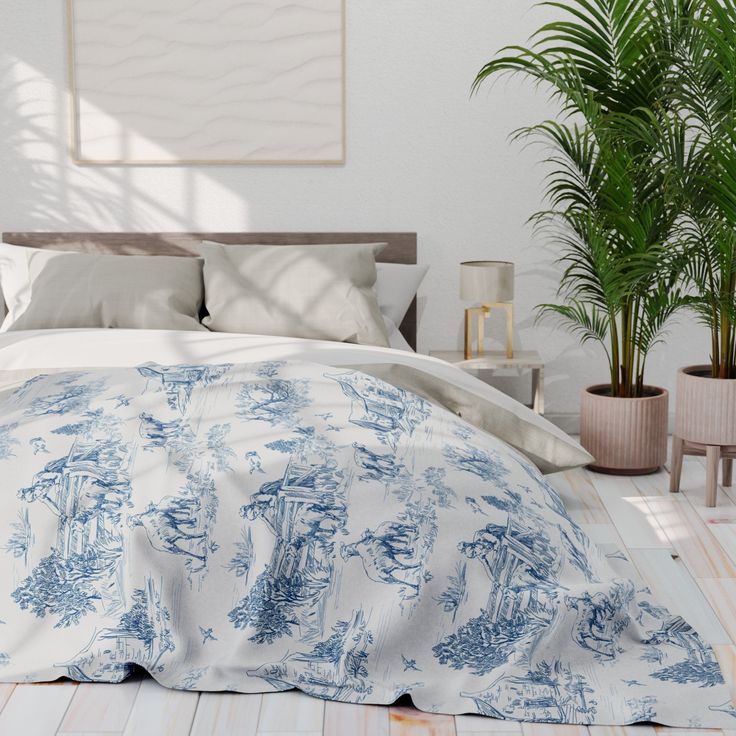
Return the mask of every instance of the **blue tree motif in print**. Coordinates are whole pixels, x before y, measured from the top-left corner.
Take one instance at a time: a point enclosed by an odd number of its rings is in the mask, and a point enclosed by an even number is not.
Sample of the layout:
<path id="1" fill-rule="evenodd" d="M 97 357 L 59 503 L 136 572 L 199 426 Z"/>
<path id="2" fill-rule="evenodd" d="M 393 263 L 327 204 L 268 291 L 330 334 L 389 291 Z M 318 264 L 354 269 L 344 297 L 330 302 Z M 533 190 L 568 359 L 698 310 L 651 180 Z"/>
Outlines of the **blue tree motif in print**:
<path id="1" fill-rule="evenodd" d="M 286 366 L 286 361 L 267 361 L 255 365 L 255 374 L 262 378 L 272 378 L 278 375 L 282 368 Z"/>
<path id="2" fill-rule="evenodd" d="M 467 598 L 467 581 L 466 577 L 467 565 L 464 561 L 456 564 L 456 570 L 455 574 L 448 577 L 449 585 L 446 590 L 436 597 L 437 604 L 441 606 L 446 613 L 451 613 L 453 622 L 454 622 L 458 611 Z"/>
<path id="3" fill-rule="evenodd" d="M 170 408 L 185 415 L 195 387 L 200 386 L 207 386 L 217 382 L 231 370 L 232 366 L 228 364 L 216 365 L 191 365 L 165 366 L 154 364 L 148 364 L 138 368 L 139 374 L 158 383 L 166 395 L 168 404 Z"/>
<path id="4" fill-rule="evenodd" d="M 160 592 L 151 578 L 147 577 L 142 588 L 133 590 L 131 607 L 122 614 L 116 626 L 103 629 L 95 633 L 87 646 L 69 661 L 59 665 L 67 669 L 69 677 L 79 681 L 97 681 L 103 679 L 119 681 L 132 674 L 132 661 L 144 667 L 150 672 L 163 672 L 161 661 L 165 654 L 176 649 L 170 629 L 170 612 L 162 605 Z"/>
<path id="5" fill-rule="evenodd" d="M 495 718 L 539 722 L 576 724 L 589 722 L 596 712 L 597 701 L 588 697 L 593 691 L 583 676 L 574 672 L 570 667 L 557 660 L 551 664 L 543 661 L 533 670 L 522 676 L 502 675 L 481 692 L 462 694 L 474 701 L 479 713 Z"/>
<path id="6" fill-rule="evenodd" d="M 0 652 L 0 668 L 7 666 L 10 664 L 10 656 L 5 652 Z"/>
<path id="7" fill-rule="evenodd" d="M 505 479 L 510 472 L 507 466 L 497 454 L 485 451 L 477 447 L 467 444 L 463 447 L 451 446 L 444 447 L 444 457 L 448 463 L 459 470 L 474 474 L 487 482 L 493 483 L 501 488 L 505 488 Z"/>
<path id="8" fill-rule="evenodd" d="M 42 559 L 29 576 L 25 578 L 12 594 L 13 598 L 23 610 L 30 609 L 36 617 L 43 618 L 48 614 L 59 617 L 54 628 L 66 628 L 78 624 L 82 617 L 95 610 L 95 603 L 102 597 L 95 583 L 101 580 L 105 571 L 101 566 L 100 561 L 93 551 L 70 555 L 64 558 L 57 550 L 52 550 L 49 556 Z"/>
<path id="9" fill-rule="evenodd" d="M 278 379 L 270 379 L 244 383 L 237 396 L 236 403 L 237 409 L 236 413 L 237 417 L 244 421 L 263 421 L 275 427 L 279 425 L 292 426 L 298 422 L 298 412 L 310 404 L 308 385 L 307 381 Z"/>
<path id="10" fill-rule="evenodd" d="M 74 384 L 84 376 L 80 374 L 72 374 L 61 378 L 51 385 L 51 388 L 61 389 L 54 392 L 41 395 L 31 401 L 25 412 L 26 416 L 61 415 L 75 413 L 82 413 L 89 409 L 90 402 L 101 394 L 107 386 L 104 380 L 91 380 L 87 383 Z"/>
<path id="11" fill-rule="evenodd" d="M 333 576 L 333 538 L 345 528 L 346 516 L 342 471 L 338 471 L 334 461 L 326 465 L 303 464 L 298 457 L 291 459 L 281 480 L 264 484 L 241 511 L 243 516 L 252 521 L 262 518 L 274 535 L 276 542 L 270 562 L 257 579 L 249 594 L 228 614 L 234 627 L 256 629 L 250 639 L 259 643 L 269 643 L 291 632 L 293 626 L 298 625 L 306 631 L 314 627 L 319 630 L 320 604 Z"/>
<path id="12" fill-rule="evenodd" d="M 457 493 L 446 483 L 447 471 L 445 468 L 437 467 L 428 467 L 423 474 L 424 480 L 428 486 L 432 489 L 432 493 L 435 498 L 438 507 L 448 509 L 453 508 L 453 502 L 457 497 Z"/>
<path id="13" fill-rule="evenodd" d="M 554 618 L 554 610 L 547 600 L 545 595 L 532 588 L 517 590 L 507 589 L 506 596 L 502 598 L 503 608 L 497 612 L 495 621 L 492 612 L 481 610 L 480 615 L 470 620 L 433 647 L 433 653 L 440 663 L 457 670 L 468 668 L 474 675 L 484 675 L 511 660 L 523 644 L 532 641 L 550 625 Z"/>
<path id="14" fill-rule="evenodd" d="M 35 540 L 29 518 L 28 509 L 23 508 L 18 514 L 18 519 L 10 524 L 13 531 L 5 546 L 5 550 L 16 558 L 21 559 L 27 564 L 28 553 Z"/>
<path id="15" fill-rule="evenodd" d="M 668 616 L 659 629 L 652 632 L 647 644 L 661 645 L 666 644 L 676 647 L 684 651 L 686 659 L 653 672 L 651 676 L 660 680 L 676 682 L 681 684 L 696 683 L 705 688 L 722 684 L 724 680 L 713 650 L 705 644 L 691 626 L 679 616 Z"/>
<path id="16" fill-rule="evenodd" d="M 251 527 L 247 527 L 243 530 L 241 540 L 235 543 L 236 553 L 227 565 L 227 569 L 235 573 L 237 577 L 243 577 L 247 583 L 249 574 L 255 557 L 254 547 L 252 539 Z"/>
<path id="17" fill-rule="evenodd" d="M 522 501 L 522 496 L 517 492 L 508 490 L 502 495 L 497 495 L 491 496 L 487 495 L 481 496 L 482 500 L 491 507 L 509 513 L 519 513 Z"/>
<path id="18" fill-rule="evenodd" d="M 454 422 L 452 426 L 452 434 L 458 438 L 467 442 L 468 441 L 472 440 L 476 433 L 474 429 L 468 424 L 458 422 Z"/>
<path id="19" fill-rule="evenodd" d="M 410 437 L 418 426 L 428 419 L 431 414 L 430 404 L 422 399 L 384 382 L 361 373 L 352 371 L 340 374 L 325 374 L 325 376 L 337 382 L 340 386 L 345 396 L 351 400 L 352 406 L 349 421 L 358 426 L 372 430 L 380 441 L 395 450 L 402 437 Z"/>
<path id="20" fill-rule="evenodd" d="M 80 420 L 52 429 L 52 433 L 65 436 L 80 437 L 90 440 L 95 437 L 110 439 L 118 437 L 121 423 L 121 419 L 113 414 L 107 413 L 102 409 L 90 409 L 81 413 Z"/>
<path id="21" fill-rule="evenodd" d="M 292 456 L 299 456 L 306 462 L 309 457 L 313 456 L 325 461 L 332 459 L 337 446 L 329 439 L 316 431 L 315 426 L 295 426 L 294 431 L 296 436 L 288 439 L 284 438 L 266 443 L 265 447 L 276 452 Z"/>
<path id="22" fill-rule="evenodd" d="M 368 679 L 368 650 L 374 639 L 372 632 L 368 629 L 363 610 L 358 610 L 349 621 L 338 621 L 332 628 L 332 634 L 326 639 L 315 644 L 311 651 L 289 655 L 277 663 L 264 665 L 248 672 L 249 676 L 262 678 L 278 689 L 285 689 L 296 683 L 302 691 L 318 697 L 342 701 L 360 701 L 373 691 Z"/>
<path id="23" fill-rule="evenodd" d="M 0 425 L 0 460 L 6 460 L 15 456 L 13 448 L 20 445 L 20 441 L 12 434 L 17 428 L 17 423 L 6 424 Z"/>
<path id="24" fill-rule="evenodd" d="M 593 593 L 587 592 L 577 596 L 566 596 L 564 602 L 569 610 L 576 610 L 577 614 L 572 634 L 574 640 L 580 647 L 592 651 L 596 657 L 604 660 L 613 659 L 622 651 L 618 643 L 622 632 L 631 624 L 631 619 L 627 612 L 628 604 L 633 600 L 635 592 L 633 583 L 629 580 L 618 580 L 610 584 L 607 590 Z"/>

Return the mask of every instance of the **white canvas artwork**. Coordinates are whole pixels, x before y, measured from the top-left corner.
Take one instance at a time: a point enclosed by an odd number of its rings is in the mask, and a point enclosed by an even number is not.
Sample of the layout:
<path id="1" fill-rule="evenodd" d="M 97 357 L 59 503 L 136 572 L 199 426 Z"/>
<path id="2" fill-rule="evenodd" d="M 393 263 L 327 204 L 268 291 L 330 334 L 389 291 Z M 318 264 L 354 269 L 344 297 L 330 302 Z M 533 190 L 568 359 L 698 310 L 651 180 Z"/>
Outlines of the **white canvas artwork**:
<path id="1" fill-rule="evenodd" d="M 69 43 L 74 120 L 73 155 L 78 162 L 95 164 L 264 163 L 343 163 L 344 155 L 344 0 L 69 0 Z"/>

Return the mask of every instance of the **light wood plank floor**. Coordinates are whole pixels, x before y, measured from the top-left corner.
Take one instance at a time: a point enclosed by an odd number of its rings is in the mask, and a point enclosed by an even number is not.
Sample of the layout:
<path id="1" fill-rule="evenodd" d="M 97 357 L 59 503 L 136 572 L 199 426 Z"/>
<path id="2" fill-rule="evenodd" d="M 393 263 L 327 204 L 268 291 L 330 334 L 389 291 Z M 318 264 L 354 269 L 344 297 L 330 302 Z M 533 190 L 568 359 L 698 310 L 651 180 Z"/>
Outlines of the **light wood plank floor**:
<path id="1" fill-rule="evenodd" d="M 262 695 L 203 694 L 166 690 L 147 678 L 137 678 L 119 685 L 59 683 L 44 685 L 0 685 L 0 736 L 115 736 L 369 736 L 565 736 L 699 736 L 705 732 L 644 726 L 622 728 L 532 725 L 468 716 L 427 715 L 406 707 L 357 706 L 325 702 L 294 692 Z M 705 467 L 700 458 L 686 458 L 680 495 L 669 495 L 667 470 L 649 477 L 625 478 L 597 475 L 581 469 L 551 476 L 572 516 L 603 549 L 618 572 L 647 583 L 661 602 L 690 621 L 701 634 L 713 644 L 726 678 L 736 696 L 736 489 L 720 489 L 717 509 L 707 509 L 704 504 Z M 736 736 L 735 730 L 722 736 Z"/>

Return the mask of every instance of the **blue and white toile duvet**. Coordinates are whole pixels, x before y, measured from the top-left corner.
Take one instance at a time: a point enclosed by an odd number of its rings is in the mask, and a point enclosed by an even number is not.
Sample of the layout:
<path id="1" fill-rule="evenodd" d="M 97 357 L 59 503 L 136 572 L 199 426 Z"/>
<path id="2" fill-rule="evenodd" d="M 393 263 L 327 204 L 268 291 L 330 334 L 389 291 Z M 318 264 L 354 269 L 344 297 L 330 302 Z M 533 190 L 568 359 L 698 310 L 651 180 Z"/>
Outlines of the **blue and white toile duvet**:
<path id="1" fill-rule="evenodd" d="M 67 676 L 79 680 L 119 682 L 138 664 L 167 687 L 250 692 L 297 688 L 320 697 L 352 702 L 388 703 L 409 692 L 418 708 L 449 713 L 477 712 L 499 718 L 549 722 L 622 724 L 649 719 L 671 725 L 734 726 L 729 696 L 713 652 L 683 619 L 669 614 L 627 579 L 617 578 L 595 546 L 568 516 L 557 493 L 525 458 L 498 440 L 424 400 L 365 374 L 311 363 L 271 362 L 245 365 L 146 366 L 38 376 L 0 396 L 0 680 L 37 681 Z"/>

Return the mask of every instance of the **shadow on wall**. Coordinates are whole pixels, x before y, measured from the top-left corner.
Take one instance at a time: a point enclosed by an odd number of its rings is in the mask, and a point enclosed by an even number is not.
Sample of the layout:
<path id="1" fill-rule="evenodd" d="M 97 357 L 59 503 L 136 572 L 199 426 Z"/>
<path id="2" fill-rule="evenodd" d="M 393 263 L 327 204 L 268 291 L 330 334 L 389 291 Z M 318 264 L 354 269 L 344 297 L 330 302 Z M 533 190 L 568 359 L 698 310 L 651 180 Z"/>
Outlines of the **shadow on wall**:
<path id="1" fill-rule="evenodd" d="M 70 141 L 72 121 L 65 72 L 62 80 L 53 79 L 7 49 L 0 54 L 0 221 L 3 230 L 89 230 L 91 221 L 98 224 L 98 229 L 121 230 L 197 230 L 202 209 L 207 201 L 225 202 L 238 213 L 242 229 L 247 229 L 248 210 L 242 198 L 198 169 L 187 167 L 146 168 L 142 175 L 140 169 L 122 166 L 77 166 L 71 160 Z M 136 183 L 136 179 L 146 180 L 148 191 Z M 165 204 L 177 198 L 176 207 Z"/>

